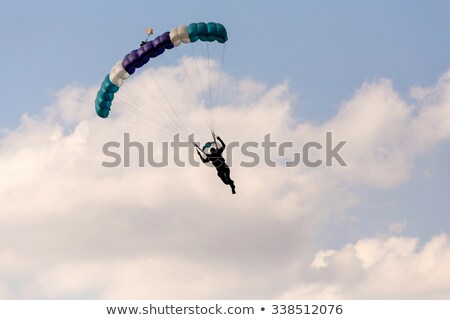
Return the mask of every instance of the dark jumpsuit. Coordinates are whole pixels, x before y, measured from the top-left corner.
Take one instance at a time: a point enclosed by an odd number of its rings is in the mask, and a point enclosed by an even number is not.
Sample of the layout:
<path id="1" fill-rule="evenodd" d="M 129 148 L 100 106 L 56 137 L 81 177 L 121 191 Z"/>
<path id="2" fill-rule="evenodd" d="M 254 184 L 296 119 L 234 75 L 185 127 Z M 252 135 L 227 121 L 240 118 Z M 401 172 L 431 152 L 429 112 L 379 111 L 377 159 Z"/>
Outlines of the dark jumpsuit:
<path id="1" fill-rule="evenodd" d="M 206 163 L 210 161 L 214 165 L 217 170 L 217 175 L 220 177 L 224 184 L 228 185 L 232 188 L 233 194 L 235 188 L 234 181 L 231 179 L 230 174 L 230 170 L 228 166 L 225 162 L 225 160 L 222 156 L 222 154 L 225 148 L 225 144 L 221 140 L 220 142 L 222 143 L 222 147 L 217 150 L 209 155 L 206 155 L 206 159 L 202 157 L 201 158 L 203 163 Z"/>

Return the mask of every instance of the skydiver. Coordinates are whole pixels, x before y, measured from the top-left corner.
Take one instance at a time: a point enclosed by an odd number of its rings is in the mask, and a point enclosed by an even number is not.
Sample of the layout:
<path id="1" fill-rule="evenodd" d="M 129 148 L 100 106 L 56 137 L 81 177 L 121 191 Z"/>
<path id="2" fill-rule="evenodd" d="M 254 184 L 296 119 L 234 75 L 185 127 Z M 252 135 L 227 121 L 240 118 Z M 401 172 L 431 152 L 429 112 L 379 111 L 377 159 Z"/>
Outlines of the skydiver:
<path id="1" fill-rule="evenodd" d="M 230 176 L 230 169 L 226 163 L 224 158 L 221 156 L 224 150 L 226 145 L 219 136 L 217 138 L 223 146 L 218 149 L 214 148 L 210 149 L 211 154 L 205 154 L 206 158 L 203 157 L 201 153 L 197 149 L 197 152 L 203 163 L 211 162 L 217 170 L 217 174 L 223 182 L 225 184 L 230 186 L 233 194 L 235 194 L 235 185 L 233 181 Z"/>

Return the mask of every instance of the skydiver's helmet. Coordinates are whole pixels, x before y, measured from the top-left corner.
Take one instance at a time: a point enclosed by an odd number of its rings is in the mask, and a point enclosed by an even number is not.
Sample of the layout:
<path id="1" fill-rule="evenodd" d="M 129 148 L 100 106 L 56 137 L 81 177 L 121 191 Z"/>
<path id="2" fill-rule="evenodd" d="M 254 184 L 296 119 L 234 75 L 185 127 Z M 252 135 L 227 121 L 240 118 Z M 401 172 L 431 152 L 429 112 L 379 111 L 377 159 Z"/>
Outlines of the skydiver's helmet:
<path id="1" fill-rule="evenodd" d="M 216 141 L 217 142 L 208 142 L 204 145 L 202 149 L 205 155 L 217 154 L 218 151 L 221 147 L 222 149 L 222 144 L 220 142 Z"/>

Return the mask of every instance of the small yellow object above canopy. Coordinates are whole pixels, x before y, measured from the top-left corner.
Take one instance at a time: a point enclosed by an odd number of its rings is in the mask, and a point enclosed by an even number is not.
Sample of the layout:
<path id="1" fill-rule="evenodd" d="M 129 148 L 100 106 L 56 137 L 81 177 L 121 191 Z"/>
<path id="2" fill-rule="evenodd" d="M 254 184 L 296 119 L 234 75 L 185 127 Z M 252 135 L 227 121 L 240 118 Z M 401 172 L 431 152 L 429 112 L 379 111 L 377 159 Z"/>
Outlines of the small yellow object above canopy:
<path id="1" fill-rule="evenodd" d="M 145 29 L 145 31 L 149 37 L 152 33 L 153 35 L 153 29 L 149 27 L 150 28 Z"/>

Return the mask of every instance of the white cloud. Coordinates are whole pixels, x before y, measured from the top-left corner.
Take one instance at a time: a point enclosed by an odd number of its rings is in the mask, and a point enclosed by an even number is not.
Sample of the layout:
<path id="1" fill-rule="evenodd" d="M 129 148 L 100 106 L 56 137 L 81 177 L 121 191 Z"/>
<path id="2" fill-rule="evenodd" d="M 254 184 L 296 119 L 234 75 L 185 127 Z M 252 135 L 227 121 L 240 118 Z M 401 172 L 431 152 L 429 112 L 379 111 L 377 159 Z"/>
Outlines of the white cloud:
<path id="1" fill-rule="evenodd" d="M 402 234 L 405 230 L 407 225 L 405 221 L 401 222 L 397 222 L 391 223 L 388 227 L 389 234 L 393 235 L 397 234 Z"/>
<path id="2" fill-rule="evenodd" d="M 102 168 L 102 145 L 108 141 L 123 141 L 123 131 L 130 131 L 133 140 L 162 142 L 167 138 L 163 133 L 147 128 L 152 123 L 148 114 L 138 126 L 119 117 L 104 120 L 96 117 L 93 108 L 95 89 L 70 86 L 58 93 L 55 103 L 38 116 L 24 115 L 19 128 L 5 133 L 0 144 L 0 296 L 8 298 L 191 298 L 267 298 L 293 295 L 298 289 L 283 295 L 298 279 L 311 274 L 309 262 L 314 232 L 333 214 L 345 215 L 347 209 L 358 204 L 358 188 L 362 185 L 373 187 L 388 187 L 406 180 L 416 155 L 448 137 L 446 112 L 450 109 L 448 76 L 444 76 L 434 89 L 422 90 L 419 106 L 408 106 L 398 95 L 387 80 L 365 84 L 350 101 L 344 103 L 335 117 L 318 126 L 308 123 L 296 123 L 291 114 L 291 96 L 287 82 L 270 88 L 251 79 L 235 80 L 225 75 L 222 79 L 224 104 L 215 110 L 216 128 L 225 141 L 261 141 L 267 132 L 278 141 L 293 141 L 297 147 L 311 139 L 323 142 L 326 131 L 334 131 L 336 140 L 348 140 L 344 157 L 350 166 L 345 168 L 268 168 L 263 165 L 253 168 L 243 168 L 237 165 L 244 157 L 238 152 L 233 152 L 232 176 L 236 182 L 238 194 L 234 196 L 219 180 L 212 168 L 177 168 L 172 165 L 166 168 Z M 318 298 L 347 295 L 353 281 L 382 262 L 383 268 L 415 258 L 416 242 L 394 237 L 392 241 L 366 240 L 339 251 L 325 251 L 317 254 L 313 266 L 324 272 L 333 269 L 322 282 L 308 282 L 300 292 Z M 134 75 L 135 81 L 128 80 L 128 89 L 146 94 L 138 82 L 151 81 L 149 72 L 157 77 L 162 88 L 176 87 L 180 81 L 185 84 L 191 99 L 182 92 L 170 92 L 170 99 L 186 126 L 197 129 L 202 140 L 210 138 L 204 119 L 209 114 L 193 105 L 206 103 L 197 85 L 191 86 L 187 78 L 182 78 L 183 65 L 174 69 L 160 68 Z M 354 291 L 365 297 L 377 288 L 375 277 L 366 281 L 367 288 Z M 443 296 L 446 289 L 431 281 L 428 288 Z M 334 283 L 333 272 L 341 275 L 349 282 Z M 113 107 L 112 113 L 129 110 L 118 104 Z M 144 108 L 158 108 L 154 101 L 148 100 Z M 392 289 L 392 296 L 402 296 L 403 292 Z M 212 69 L 212 83 L 219 81 Z M 388 294 L 388 289 L 380 285 L 380 292 Z M 137 107 L 136 98 L 127 98 Z M 156 99 L 164 99 L 159 92 Z M 397 259 L 389 262 L 390 255 Z"/>
<path id="3" fill-rule="evenodd" d="M 364 84 L 349 101 L 343 103 L 336 116 L 318 127 L 313 127 L 309 124 L 300 125 L 298 129 L 298 136 L 312 136 L 319 137 L 325 131 L 333 131 L 337 139 L 348 140 L 347 145 L 342 150 L 342 155 L 350 167 L 346 170 L 336 170 L 340 178 L 354 184 L 366 185 L 376 187 L 388 187 L 397 185 L 406 180 L 417 156 L 432 148 L 438 143 L 449 138 L 450 134 L 450 71 L 440 78 L 436 86 L 432 88 L 422 89 L 423 95 L 414 94 L 414 97 L 420 97 L 416 105 L 409 105 L 394 90 L 391 82 L 387 80 Z"/>
<path id="4" fill-rule="evenodd" d="M 423 245 L 419 245 L 419 240 L 415 238 L 396 237 L 363 239 L 337 250 L 319 251 L 316 255 L 309 274 L 309 279 L 296 285 L 290 290 L 281 295 L 281 299 L 313 299 L 323 297 L 328 297 L 334 299 L 448 299 L 450 295 L 450 276 L 448 272 L 450 265 L 450 238 L 444 233 L 433 238 Z"/>

